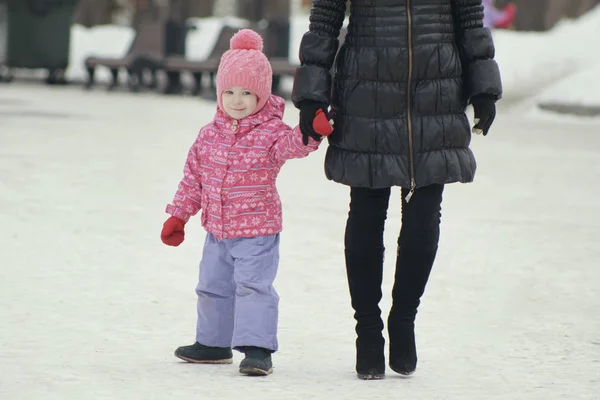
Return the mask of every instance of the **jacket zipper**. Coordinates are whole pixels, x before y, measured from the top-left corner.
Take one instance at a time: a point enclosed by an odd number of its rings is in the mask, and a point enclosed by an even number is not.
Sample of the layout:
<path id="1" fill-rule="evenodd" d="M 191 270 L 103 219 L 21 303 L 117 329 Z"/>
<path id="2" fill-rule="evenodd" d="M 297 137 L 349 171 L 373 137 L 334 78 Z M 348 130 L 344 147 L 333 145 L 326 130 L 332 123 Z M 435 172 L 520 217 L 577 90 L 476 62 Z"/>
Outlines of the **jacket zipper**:
<path id="1" fill-rule="evenodd" d="M 413 54 L 412 31 L 412 21 L 411 0 L 407 0 L 408 37 L 409 55 L 409 65 L 407 91 L 407 124 L 409 140 L 410 171 L 411 177 L 411 188 L 404 200 L 408 203 L 413 195 L 416 187 L 414 167 L 413 142 L 412 116 L 411 107 L 411 88 L 413 69 Z"/>

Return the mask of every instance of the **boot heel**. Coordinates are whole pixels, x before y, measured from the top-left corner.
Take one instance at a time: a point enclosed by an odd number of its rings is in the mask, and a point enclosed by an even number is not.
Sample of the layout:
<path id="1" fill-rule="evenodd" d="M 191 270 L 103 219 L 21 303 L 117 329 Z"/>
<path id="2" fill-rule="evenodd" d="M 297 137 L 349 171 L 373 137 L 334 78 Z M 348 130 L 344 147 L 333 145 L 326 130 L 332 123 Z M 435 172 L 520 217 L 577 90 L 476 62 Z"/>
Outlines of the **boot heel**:
<path id="1" fill-rule="evenodd" d="M 379 380 L 385 378 L 385 339 L 381 337 L 369 338 L 359 337 L 356 341 L 356 352 L 357 350 L 356 367 L 357 377 L 362 380 Z"/>
<path id="2" fill-rule="evenodd" d="M 416 369 L 418 360 L 417 355 L 414 328 L 414 323 L 410 322 L 404 322 L 402 323 L 388 323 L 390 337 L 389 358 L 389 367 L 395 372 L 401 375 L 408 376 L 413 374 Z"/>

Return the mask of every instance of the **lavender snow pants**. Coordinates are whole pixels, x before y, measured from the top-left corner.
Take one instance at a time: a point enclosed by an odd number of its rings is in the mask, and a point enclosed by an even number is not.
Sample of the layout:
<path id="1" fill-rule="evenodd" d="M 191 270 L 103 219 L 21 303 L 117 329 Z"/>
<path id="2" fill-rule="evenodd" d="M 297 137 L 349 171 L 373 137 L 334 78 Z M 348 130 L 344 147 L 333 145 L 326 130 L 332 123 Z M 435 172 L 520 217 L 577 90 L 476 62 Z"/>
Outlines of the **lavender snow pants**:
<path id="1" fill-rule="evenodd" d="M 224 347 L 256 346 L 274 351 L 278 350 L 277 333 L 279 296 L 272 285 L 277 273 L 279 258 L 279 235 L 226 239 L 219 241 L 209 232 L 206 239 L 200 264 L 199 282 L 196 288 L 198 298 L 197 307 L 198 316 L 196 334 L 196 341 L 207 346 Z"/>

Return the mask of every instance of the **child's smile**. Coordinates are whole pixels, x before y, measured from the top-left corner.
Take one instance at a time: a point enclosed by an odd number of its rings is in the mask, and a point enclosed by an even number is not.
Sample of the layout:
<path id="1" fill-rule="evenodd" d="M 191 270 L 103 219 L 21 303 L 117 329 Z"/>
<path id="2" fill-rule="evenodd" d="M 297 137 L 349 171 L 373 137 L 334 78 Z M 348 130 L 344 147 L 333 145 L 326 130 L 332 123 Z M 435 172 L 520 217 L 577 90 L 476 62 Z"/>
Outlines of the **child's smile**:
<path id="1" fill-rule="evenodd" d="M 221 101 L 225 112 L 231 117 L 237 119 L 241 119 L 251 114 L 255 111 L 258 101 L 258 97 L 251 91 L 242 87 L 235 86 L 225 89 L 223 92 Z"/>

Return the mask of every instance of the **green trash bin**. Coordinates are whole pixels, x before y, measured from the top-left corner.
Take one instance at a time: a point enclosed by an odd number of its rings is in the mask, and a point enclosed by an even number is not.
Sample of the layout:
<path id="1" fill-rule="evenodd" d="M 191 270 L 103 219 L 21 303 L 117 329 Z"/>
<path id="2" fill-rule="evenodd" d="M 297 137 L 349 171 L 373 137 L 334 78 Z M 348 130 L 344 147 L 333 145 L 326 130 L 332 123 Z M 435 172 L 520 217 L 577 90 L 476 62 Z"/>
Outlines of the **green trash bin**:
<path id="1" fill-rule="evenodd" d="M 49 70 L 48 83 L 64 82 L 64 72 L 69 62 L 70 35 L 74 11 L 77 0 L 0 0 L 0 64 L 7 68 L 45 69 Z"/>

